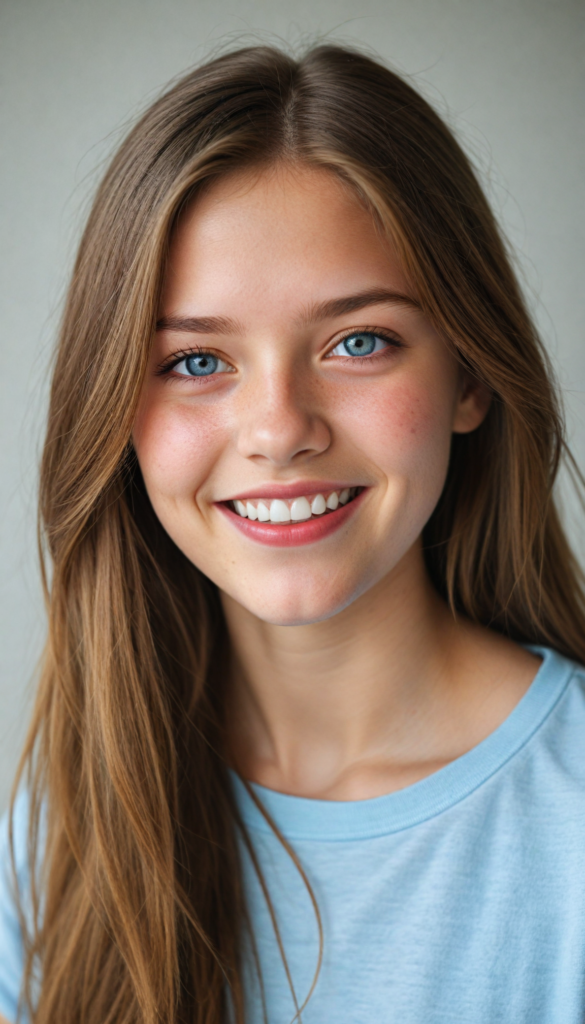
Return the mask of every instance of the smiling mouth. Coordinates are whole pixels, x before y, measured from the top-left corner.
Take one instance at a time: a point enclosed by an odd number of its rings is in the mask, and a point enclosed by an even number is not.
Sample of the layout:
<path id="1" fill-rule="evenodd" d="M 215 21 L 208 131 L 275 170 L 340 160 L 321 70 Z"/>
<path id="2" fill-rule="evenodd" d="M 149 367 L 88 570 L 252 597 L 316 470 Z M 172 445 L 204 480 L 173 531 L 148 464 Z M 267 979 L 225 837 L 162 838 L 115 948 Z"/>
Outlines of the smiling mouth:
<path id="1" fill-rule="evenodd" d="M 272 525 L 284 525 L 323 518 L 340 507 L 350 503 L 363 491 L 364 487 L 346 487 L 346 488 L 304 495 L 288 499 L 257 498 L 244 500 L 231 500 L 225 503 L 228 508 L 242 518 Z"/>

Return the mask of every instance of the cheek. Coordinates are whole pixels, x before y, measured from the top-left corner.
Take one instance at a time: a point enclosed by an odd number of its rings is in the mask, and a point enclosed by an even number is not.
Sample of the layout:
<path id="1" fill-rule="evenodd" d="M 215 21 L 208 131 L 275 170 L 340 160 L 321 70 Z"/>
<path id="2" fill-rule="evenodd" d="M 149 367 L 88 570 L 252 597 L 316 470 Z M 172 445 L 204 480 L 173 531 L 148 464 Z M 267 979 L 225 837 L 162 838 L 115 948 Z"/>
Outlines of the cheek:
<path id="1" fill-rule="evenodd" d="M 173 499 L 192 495 L 209 475 L 221 449 L 223 433 L 221 426 L 213 416 L 199 414 L 185 402 L 184 406 L 162 402 L 145 403 L 137 418 L 133 435 L 135 448 L 145 483 L 151 499 L 155 504 L 157 496 Z"/>
<path id="2" fill-rule="evenodd" d="M 343 411 L 343 419 L 352 437 L 359 440 L 359 446 L 378 467 L 390 475 L 399 474 L 407 477 L 431 470 L 445 472 L 451 443 L 451 396 L 446 388 L 419 380 L 389 381 L 387 387 L 373 386 L 362 394 L 349 397 Z"/>

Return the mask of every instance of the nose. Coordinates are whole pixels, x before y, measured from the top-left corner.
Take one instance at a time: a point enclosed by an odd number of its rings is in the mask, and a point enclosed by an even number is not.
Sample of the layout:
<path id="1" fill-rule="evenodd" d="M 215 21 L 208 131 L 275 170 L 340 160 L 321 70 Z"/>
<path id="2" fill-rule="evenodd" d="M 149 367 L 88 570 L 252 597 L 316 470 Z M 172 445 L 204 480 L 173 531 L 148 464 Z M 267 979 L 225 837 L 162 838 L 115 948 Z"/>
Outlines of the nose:
<path id="1" fill-rule="evenodd" d="M 243 391 L 238 424 L 238 450 L 240 455 L 257 462 L 266 462 L 278 467 L 301 463 L 327 450 L 331 443 L 331 432 L 319 407 L 318 396 L 303 378 L 311 373 L 303 366 L 290 366 L 263 373 Z"/>

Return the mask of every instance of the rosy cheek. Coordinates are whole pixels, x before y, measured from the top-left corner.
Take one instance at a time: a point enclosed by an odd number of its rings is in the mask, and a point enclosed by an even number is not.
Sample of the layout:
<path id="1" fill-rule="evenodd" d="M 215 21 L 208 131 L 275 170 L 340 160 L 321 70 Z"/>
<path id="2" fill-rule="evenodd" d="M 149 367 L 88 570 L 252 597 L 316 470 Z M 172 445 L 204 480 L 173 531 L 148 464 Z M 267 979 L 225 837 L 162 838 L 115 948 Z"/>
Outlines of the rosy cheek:
<path id="1" fill-rule="evenodd" d="M 153 401 L 143 407 L 136 423 L 134 435 L 138 458 L 147 487 L 153 499 L 156 491 L 171 498 L 193 493 L 207 477 L 217 459 L 221 445 L 222 431 L 214 416 L 205 415 L 206 410 L 197 410 L 188 404 L 167 403 Z"/>
<path id="2" fill-rule="evenodd" d="M 397 469 L 413 459 L 417 461 L 435 457 L 448 446 L 450 435 L 448 411 L 450 402 L 441 400 L 441 389 L 419 380 L 404 380 L 399 382 L 390 380 L 387 387 L 374 386 L 348 397 L 344 405 L 343 419 L 350 433 L 354 433 L 367 450 L 371 458 L 381 467 Z"/>

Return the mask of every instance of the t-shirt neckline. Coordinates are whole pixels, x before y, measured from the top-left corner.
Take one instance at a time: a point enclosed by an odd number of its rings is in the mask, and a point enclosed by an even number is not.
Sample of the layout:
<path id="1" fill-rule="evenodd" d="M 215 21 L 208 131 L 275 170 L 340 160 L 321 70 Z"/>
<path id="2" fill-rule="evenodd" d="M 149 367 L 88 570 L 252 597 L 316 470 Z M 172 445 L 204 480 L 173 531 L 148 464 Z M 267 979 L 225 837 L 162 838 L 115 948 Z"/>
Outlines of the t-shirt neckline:
<path id="1" fill-rule="evenodd" d="M 281 793 L 255 783 L 251 787 L 279 829 L 289 840 L 348 841 L 378 837 L 410 828 L 440 814 L 472 793 L 520 751 L 546 720 L 561 697 L 575 669 L 575 664 L 548 648 L 532 646 L 528 648 L 543 659 L 530 687 L 506 719 L 484 740 L 465 754 L 425 778 L 398 791 L 365 800 L 339 801 L 304 798 Z M 270 827 L 235 772 L 230 772 L 242 818 L 247 827 L 267 833 L 271 832 Z"/>

